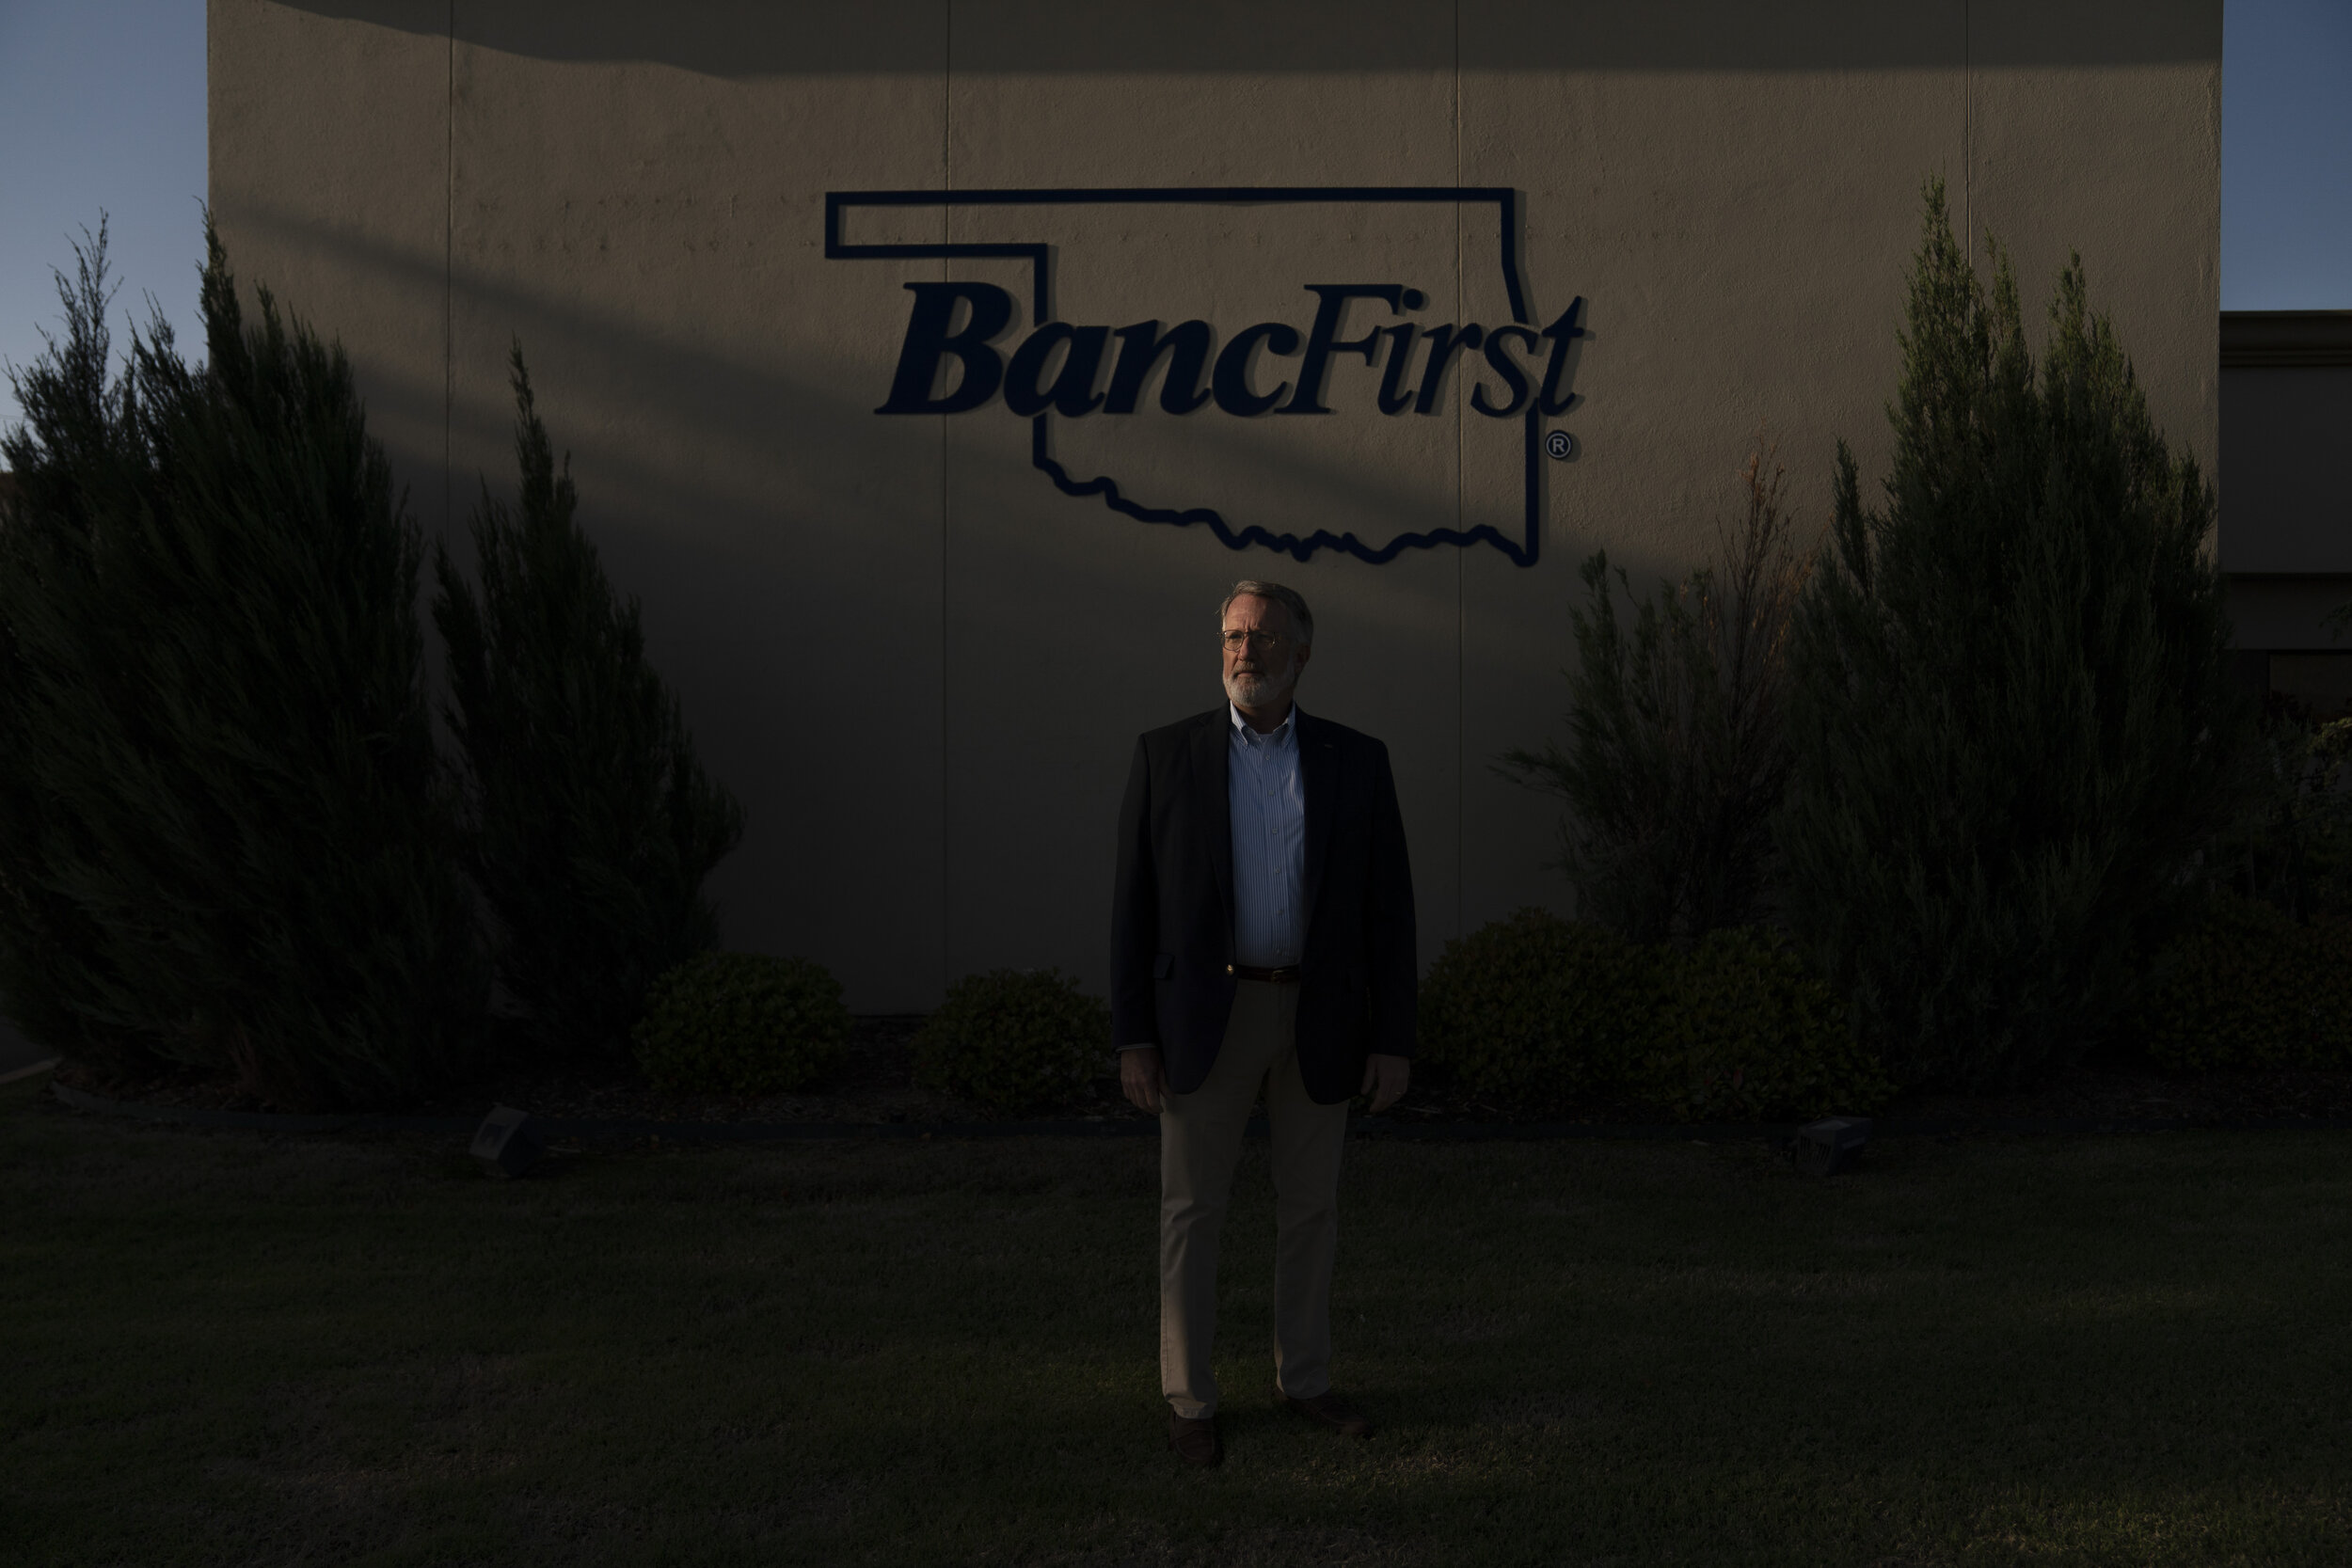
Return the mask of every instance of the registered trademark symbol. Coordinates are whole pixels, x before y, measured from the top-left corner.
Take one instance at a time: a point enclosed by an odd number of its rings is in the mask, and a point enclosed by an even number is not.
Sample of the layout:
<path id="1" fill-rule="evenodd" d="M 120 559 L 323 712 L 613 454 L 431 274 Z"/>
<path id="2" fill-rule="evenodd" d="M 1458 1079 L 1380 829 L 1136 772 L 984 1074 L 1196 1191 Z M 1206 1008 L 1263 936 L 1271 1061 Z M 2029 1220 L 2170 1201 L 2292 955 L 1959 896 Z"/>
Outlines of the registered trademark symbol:
<path id="1" fill-rule="evenodd" d="M 1576 450 L 1575 440 L 1569 433 L 1562 430 L 1554 430 L 1546 436 L 1544 446 L 1549 455 L 1555 460 L 1565 460 L 1571 457 Z"/>

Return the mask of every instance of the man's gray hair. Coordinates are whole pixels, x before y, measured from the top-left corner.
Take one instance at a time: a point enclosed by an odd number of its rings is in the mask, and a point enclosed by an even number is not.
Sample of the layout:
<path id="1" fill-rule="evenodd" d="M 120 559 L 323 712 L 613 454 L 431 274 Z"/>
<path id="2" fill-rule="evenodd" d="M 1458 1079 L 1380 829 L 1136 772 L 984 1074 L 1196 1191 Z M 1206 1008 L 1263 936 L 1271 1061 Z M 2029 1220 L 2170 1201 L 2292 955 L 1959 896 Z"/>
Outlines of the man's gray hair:
<path id="1" fill-rule="evenodd" d="M 1256 596 L 1280 604 L 1286 610 L 1302 645 L 1311 644 L 1313 638 L 1313 619 L 1305 600 L 1296 591 L 1279 583 L 1251 579 L 1244 579 L 1235 583 L 1221 602 L 1219 608 L 1220 625 L 1224 614 L 1235 598 L 1243 596 Z"/>

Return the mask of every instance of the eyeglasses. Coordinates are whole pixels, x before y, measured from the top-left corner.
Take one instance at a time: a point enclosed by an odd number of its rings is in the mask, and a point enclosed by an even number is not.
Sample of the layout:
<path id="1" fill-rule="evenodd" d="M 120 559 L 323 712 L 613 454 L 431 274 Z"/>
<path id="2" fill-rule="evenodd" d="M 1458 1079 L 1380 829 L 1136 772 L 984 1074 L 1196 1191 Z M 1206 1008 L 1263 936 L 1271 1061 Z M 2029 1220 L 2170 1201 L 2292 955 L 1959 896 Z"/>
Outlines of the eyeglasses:
<path id="1" fill-rule="evenodd" d="M 1248 646 L 1269 651 L 1280 646 L 1289 640 L 1282 635 L 1260 630 L 1235 630 L 1222 631 L 1220 639 L 1223 648 L 1229 652 L 1240 652 Z"/>

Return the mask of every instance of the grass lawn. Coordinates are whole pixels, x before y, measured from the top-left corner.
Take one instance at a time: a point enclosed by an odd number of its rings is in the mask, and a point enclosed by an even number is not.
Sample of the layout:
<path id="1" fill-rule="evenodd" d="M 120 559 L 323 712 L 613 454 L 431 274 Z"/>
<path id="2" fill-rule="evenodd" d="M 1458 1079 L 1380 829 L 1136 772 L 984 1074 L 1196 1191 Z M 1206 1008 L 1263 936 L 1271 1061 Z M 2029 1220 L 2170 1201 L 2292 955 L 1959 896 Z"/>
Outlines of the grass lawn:
<path id="1" fill-rule="evenodd" d="M 22 1084 L 0 1089 L 0 1562 L 37 1563 L 2352 1563 L 2352 1138 L 2325 1134 L 1885 1141 L 1852 1178 L 1799 1180 L 1759 1146 L 1353 1144 L 1348 1153 L 1337 1302 L 1338 1379 L 1386 1424 L 1373 1442 L 1347 1444 L 1270 1408 L 1271 1194 L 1261 1145 L 1244 1169 L 1226 1243 L 1227 1465 L 1183 1474 L 1164 1449 L 1154 1356 L 1155 1147 L 1144 1140 L 792 1146 L 581 1156 L 517 1184 L 484 1180 L 455 1145 L 414 1139 L 274 1140 L 75 1118 Z"/>

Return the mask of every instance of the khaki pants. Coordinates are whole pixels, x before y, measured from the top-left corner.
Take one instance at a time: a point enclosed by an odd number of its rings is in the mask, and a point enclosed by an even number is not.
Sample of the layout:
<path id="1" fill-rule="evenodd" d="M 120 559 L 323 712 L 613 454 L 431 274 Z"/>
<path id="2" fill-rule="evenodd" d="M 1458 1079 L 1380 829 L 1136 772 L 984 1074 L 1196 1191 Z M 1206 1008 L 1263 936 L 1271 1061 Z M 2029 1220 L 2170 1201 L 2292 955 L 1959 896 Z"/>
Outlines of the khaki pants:
<path id="1" fill-rule="evenodd" d="M 1318 1105 L 1307 1094 L 1295 1055 L 1296 986 L 1240 980 L 1226 1036 L 1207 1081 L 1191 1095 L 1168 1095 L 1162 1116 L 1161 1301 L 1160 1359 L 1164 1392 L 1177 1415 L 1197 1419 L 1215 1413 L 1219 1396 L 1210 1359 L 1216 1325 L 1218 1238 L 1248 1120 L 1263 1085 L 1268 1112 L 1278 1222 L 1276 1255 L 1276 1338 L 1278 1386 L 1293 1398 L 1311 1398 L 1329 1390 L 1329 1291 L 1337 1239 L 1336 1196 L 1348 1104 Z"/>

